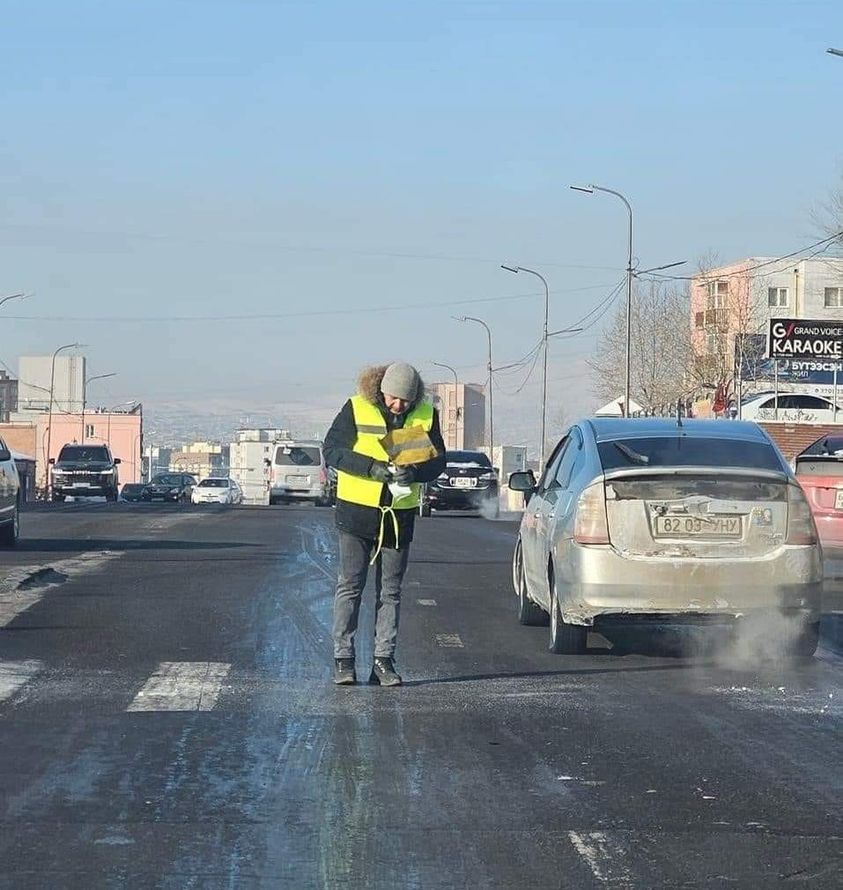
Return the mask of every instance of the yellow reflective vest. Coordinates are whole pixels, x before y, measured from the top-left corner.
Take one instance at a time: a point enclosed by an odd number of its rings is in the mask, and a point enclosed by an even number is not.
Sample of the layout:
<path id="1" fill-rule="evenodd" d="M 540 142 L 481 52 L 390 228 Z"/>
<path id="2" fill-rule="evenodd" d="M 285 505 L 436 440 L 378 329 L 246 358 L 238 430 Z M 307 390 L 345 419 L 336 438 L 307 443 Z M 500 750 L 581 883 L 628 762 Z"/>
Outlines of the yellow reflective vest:
<path id="1" fill-rule="evenodd" d="M 388 432 L 387 424 L 379 408 L 361 396 L 355 395 L 351 400 L 357 435 L 353 448 L 353 452 L 387 463 L 390 459 L 381 441 Z M 337 482 L 337 497 L 343 501 L 380 509 L 384 485 L 379 481 L 339 471 Z M 430 403 L 422 402 L 411 410 L 405 418 L 403 429 L 416 427 L 428 434 L 433 426 L 434 410 Z M 421 484 L 414 483 L 410 494 L 396 500 L 391 504 L 393 509 L 405 510 L 419 508 L 421 496 Z"/>

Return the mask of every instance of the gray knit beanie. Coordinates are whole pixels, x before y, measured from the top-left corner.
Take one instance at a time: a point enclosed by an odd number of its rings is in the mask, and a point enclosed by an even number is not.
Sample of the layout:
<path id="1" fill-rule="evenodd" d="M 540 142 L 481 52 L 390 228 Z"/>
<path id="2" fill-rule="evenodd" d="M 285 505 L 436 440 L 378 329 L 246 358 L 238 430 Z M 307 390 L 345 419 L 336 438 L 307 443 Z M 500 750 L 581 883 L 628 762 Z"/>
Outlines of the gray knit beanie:
<path id="1" fill-rule="evenodd" d="M 390 395 L 411 402 L 416 400 L 418 393 L 420 378 L 418 372 L 409 364 L 399 362 L 389 365 L 384 374 L 380 389 L 383 394 Z"/>

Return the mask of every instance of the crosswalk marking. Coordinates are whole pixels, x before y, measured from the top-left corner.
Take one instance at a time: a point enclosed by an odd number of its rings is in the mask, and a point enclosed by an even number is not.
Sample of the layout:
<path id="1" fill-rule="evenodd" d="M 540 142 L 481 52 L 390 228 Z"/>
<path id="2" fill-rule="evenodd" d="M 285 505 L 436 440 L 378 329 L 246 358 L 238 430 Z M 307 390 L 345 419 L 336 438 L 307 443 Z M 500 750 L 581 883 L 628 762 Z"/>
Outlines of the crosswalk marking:
<path id="1" fill-rule="evenodd" d="M 215 662 L 162 662 L 127 708 L 128 712 L 157 711 L 209 711 L 215 706 L 223 683 L 231 668 L 231 664 Z"/>
<path id="2" fill-rule="evenodd" d="M 10 698 L 25 684 L 42 669 L 42 663 L 37 660 L 27 660 L 19 662 L 0 661 L 0 702 Z"/>
<path id="3" fill-rule="evenodd" d="M 458 634 L 436 634 L 436 641 L 438 646 L 446 648 L 464 648 L 463 642 Z"/>

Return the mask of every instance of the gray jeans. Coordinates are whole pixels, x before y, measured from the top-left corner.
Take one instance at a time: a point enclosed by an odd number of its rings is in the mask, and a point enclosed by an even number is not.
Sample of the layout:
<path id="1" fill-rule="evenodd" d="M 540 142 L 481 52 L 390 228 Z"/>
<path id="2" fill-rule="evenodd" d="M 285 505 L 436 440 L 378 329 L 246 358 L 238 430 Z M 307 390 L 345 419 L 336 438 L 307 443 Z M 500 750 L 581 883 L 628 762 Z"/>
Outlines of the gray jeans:
<path id="1" fill-rule="evenodd" d="M 339 572 L 334 604 L 333 645 L 335 658 L 351 658 L 355 657 L 354 638 L 357 629 L 361 597 L 366 584 L 373 547 L 373 542 L 339 531 Z M 394 657 L 399 623 L 401 587 L 408 563 L 409 544 L 399 550 L 383 548 L 375 565 L 376 608 L 374 657 Z"/>

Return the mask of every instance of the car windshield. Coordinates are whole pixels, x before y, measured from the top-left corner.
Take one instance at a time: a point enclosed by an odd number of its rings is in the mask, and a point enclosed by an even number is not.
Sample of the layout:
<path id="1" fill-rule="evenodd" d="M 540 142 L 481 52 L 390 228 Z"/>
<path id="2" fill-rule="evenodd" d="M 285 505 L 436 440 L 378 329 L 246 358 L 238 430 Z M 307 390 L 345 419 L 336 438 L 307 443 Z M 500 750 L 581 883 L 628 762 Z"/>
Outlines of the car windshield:
<path id="1" fill-rule="evenodd" d="M 773 447 L 765 443 L 713 437 L 664 436 L 664 437 L 634 438 L 607 441 L 598 443 L 598 450 L 603 468 L 607 471 L 638 466 L 657 467 L 686 466 L 705 467 L 733 467 L 779 471 L 783 469 L 782 463 Z"/>
<path id="2" fill-rule="evenodd" d="M 88 461 L 109 462 L 110 458 L 107 448 L 100 446 L 83 446 L 73 445 L 63 447 L 59 455 L 59 461 Z"/>
<path id="3" fill-rule="evenodd" d="M 481 452 L 467 451 L 448 451 L 446 455 L 446 461 L 447 465 L 469 465 L 487 468 L 491 469 L 491 463 L 488 457 Z"/>
<path id="4" fill-rule="evenodd" d="M 282 446 L 277 449 L 275 463 L 278 465 L 287 466 L 291 465 L 298 466 L 319 466 L 321 462 L 320 448 L 316 447 L 292 446 Z"/>
<path id="5" fill-rule="evenodd" d="M 153 480 L 153 484 L 157 484 L 173 486 L 181 486 L 181 480 L 179 476 L 175 475 L 162 474 L 157 476 Z"/>
<path id="6" fill-rule="evenodd" d="M 229 480 L 222 478 L 210 478 L 203 480 L 199 483 L 199 487 L 208 488 L 227 488 L 229 485 Z"/>

